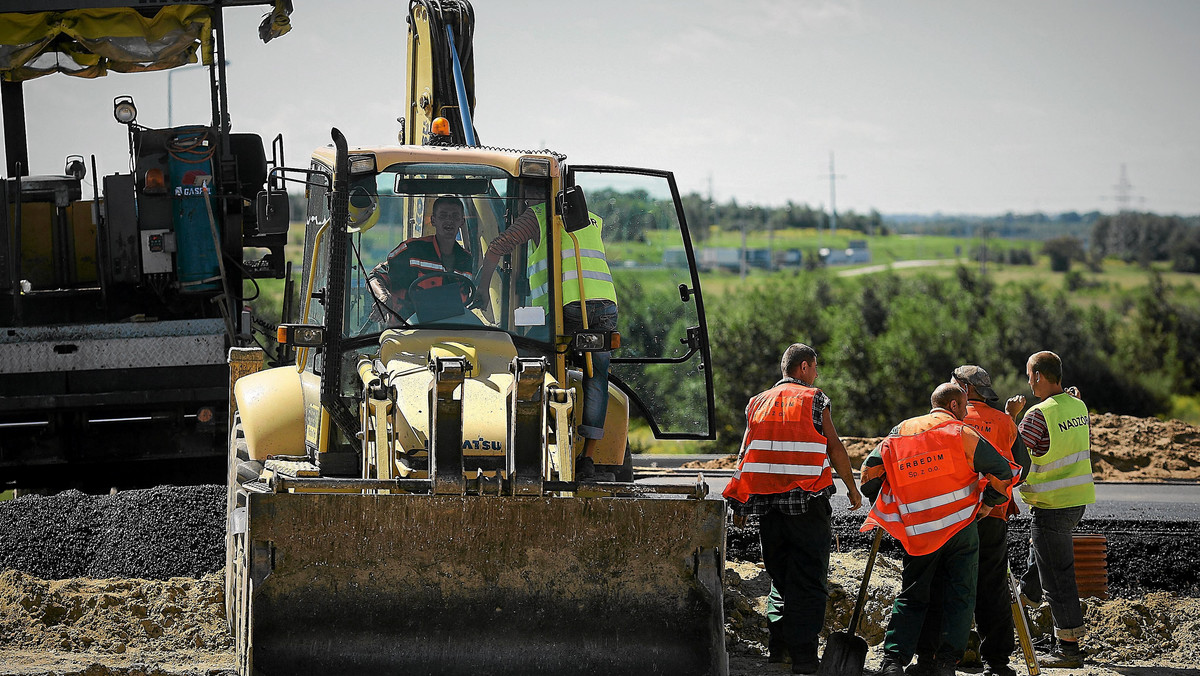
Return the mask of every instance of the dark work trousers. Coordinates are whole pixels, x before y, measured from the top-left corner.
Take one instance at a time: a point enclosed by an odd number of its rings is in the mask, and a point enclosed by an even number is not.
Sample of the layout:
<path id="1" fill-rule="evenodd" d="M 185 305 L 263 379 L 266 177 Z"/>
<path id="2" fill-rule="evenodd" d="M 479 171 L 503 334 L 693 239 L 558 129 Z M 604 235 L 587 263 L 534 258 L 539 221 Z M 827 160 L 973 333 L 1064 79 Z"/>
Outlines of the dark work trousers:
<path id="1" fill-rule="evenodd" d="M 1046 600 L 1050 605 L 1057 637 L 1061 639 L 1078 639 L 1083 633 L 1084 619 L 1080 603 L 1074 566 L 1073 531 L 1085 513 L 1085 505 L 1058 509 L 1031 508 L 1031 545 L 1027 570 L 1021 581 L 1022 593 L 1035 602 Z"/>
<path id="2" fill-rule="evenodd" d="M 1008 569 L 1007 543 L 1008 525 L 1006 520 L 995 518 L 982 518 L 977 524 L 979 543 L 978 577 L 974 615 L 975 624 L 981 641 L 980 656 L 983 662 L 994 667 L 1006 666 L 1015 648 L 1014 628 L 1007 575 Z M 942 588 L 936 585 L 931 596 L 931 602 L 917 647 L 917 654 L 929 659 L 935 655 L 940 644 Z"/>
<path id="3" fill-rule="evenodd" d="M 789 516 L 773 508 L 760 517 L 760 535 L 764 565 L 774 587 L 783 598 L 782 618 L 769 625 L 772 643 L 786 645 L 795 660 L 816 660 L 818 636 L 824 625 L 827 599 L 827 579 L 832 536 L 830 503 L 827 497 L 809 498 L 807 512 Z"/>
<path id="4" fill-rule="evenodd" d="M 939 659 L 959 661 L 965 650 L 974 610 L 978 572 L 979 539 L 976 524 L 972 522 L 954 535 L 935 552 L 921 556 L 904 555 L 902 562 L 902 587 L 895 600 L 884 638 L 884 654 L 902 666 L 907 665 L 916 651 L 928 609 L 932 602 L 933 588 L 939 586 L 944 590 L 941 605 L 942 613 L 937 652 Z"/>

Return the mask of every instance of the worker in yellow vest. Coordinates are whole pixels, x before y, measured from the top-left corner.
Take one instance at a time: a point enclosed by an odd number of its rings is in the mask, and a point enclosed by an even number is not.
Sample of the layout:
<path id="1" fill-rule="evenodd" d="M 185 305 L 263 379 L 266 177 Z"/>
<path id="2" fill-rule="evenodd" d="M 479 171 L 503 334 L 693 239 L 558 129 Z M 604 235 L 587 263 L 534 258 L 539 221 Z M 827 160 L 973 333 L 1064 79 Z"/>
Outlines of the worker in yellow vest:
<path id="1" fill-rule="evenodd" d="M 618 315 L 615 287 L 607 264 L 602 236 L 603 220 L 589 211 L 590 224 L 572 233 L 574 241 L 563 232 L 560 260 L 561 280 L 558 291 L 563 307 L 564 331 L 569 335 L 586 328 L 592 331 L 616 331 Z M 477 290 L 471 306 L 484 309 L 490 304 L 489 290 L 491 278 L 501 259 L 523 244 L 529 243 L 532 247 L 527 260 L 527 271 L 530 290 L 528 302 L 548 309 L 551 287 L 548 253 L 552 239 L 546 231 L 546 201 L 535 194 L 530 206 L 500 235 L 490 243 L 477 276 Z M 584 440 L 583 452 L 577 461 L 575 475 L 577 480 L 613 480 L 612 473 L 597 473 L 593 458 L 594 451 L 603 435 L 609 397 L 608 388 L 611 351 L 590 352 L 591 366 L 583 372 L 583 417 L 577 431 Z"/>
<path id="2" fill-rule="evenodd" d="M 1086 505 L 1096 502 L 1090 455 L 1090 420 L 1086 403 L 1062 388 L 1062 359 L 1052 351 L 1034 353 L 1027 361 L 1026 369 L 1031 392 L 1042 401 L 1030 408 L 1017 426 L 1031 457 L 1031 466 L 1025 483 L 1020 488 L 1022 500 L 1031 508 L 1031 542 L 1029 571 L 1022 579 L 1022 595 L 1035 602 L 1048 600 L 1054 622 L 1057 645 L 1048 656 L 1039 657 L 1040 666 L 1050 668 L 1081 668 L 1084 658 L 1078 643 L 1084 632 L 1084 622 L 1075 575 L 1072 531 L 1082 518 Z M 1024 407 L 1025 397 L 1018 395 L 1008 401 L 1006 409 L 1015 416 Z"/>

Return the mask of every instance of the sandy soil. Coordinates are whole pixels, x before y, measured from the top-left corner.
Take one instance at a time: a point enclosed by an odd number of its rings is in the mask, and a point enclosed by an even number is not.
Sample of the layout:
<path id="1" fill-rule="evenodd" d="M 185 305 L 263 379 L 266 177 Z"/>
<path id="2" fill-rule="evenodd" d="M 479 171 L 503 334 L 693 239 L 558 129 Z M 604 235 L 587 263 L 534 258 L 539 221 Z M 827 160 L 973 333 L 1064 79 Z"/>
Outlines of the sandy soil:
<path id="1" fill-rule="evenodd" d="M 233 673 L 232 643 L 225 629 L 220 575 L 159 581 L 119 579 L 46 581 L 8 570 L 0 575 L 0 671 L 4 676 L 63 675 L 110 676 L 215 676 Z M 1086 600 L 1088 667 L 1069 673 L 1096 676 L 1120 674 L 1196 676 L 1200 662 L 1200 599 L 1160 592 L 1133 599 Z M 770 581 L 759 564 L 732 561 L 727 564 L 726 633 L 731 676 L 785 671 L 766 662 L 766 597 Z M 869 645 L 868 668 L 878 668 L 883 633 L 892 602 L 900 587 L 900 566 L 897 560 L 880 555 L 873 572 L 861 630 Z M 862 554 L 835 553 L 831 558 L 830 597 L 826 622 L 838 632 L 846 628 L 866 561 Z M 1032 614 L 1034 635 L 1050 631 L 1048 606 Z M 977 671 L 970 652 L 961 672 Z M 1028 673 L 1018 656 L 1012 665 L 1021 673 Z"/>
<path id="2" fill-rule="evenodd" d="M 1196 676 L 1200 671 L 1200 599 L 1159 592 L 1134 599 L 1084 600 L 1088 635 L 1082 644 L 1088 655 L 1085 669 L 1045 670 L 1046 674 L 1105 676 L 1118 674 Z M 781 666 L 766 663 L 766 596 L 771 582 L 758 563 L 728 562 L 726 592 L 727 644 L 729 649 L 731 676 L 747 676 L 764 673 L 787 673 Z M 880 555 L 872 573 L 860 634 L 869 643 L 867 670 L 879 669 L 883 636 L 891 605 L 900 586 L 900 561 Z M 826 624 L 836 631 L 844 631 L 851 616 L 865 564 L 865 555 L 835 553 L 831 558 Z M 1030 616 L 1032 633 L 1036 637 L 1053 630 L 1048 607 L 1044 605 Z M 958 672 L 981 672 L 977 654 L 970 650 Z M 1029 673 L 1018 652 L 1010 663 L 1021 674 Z"/>

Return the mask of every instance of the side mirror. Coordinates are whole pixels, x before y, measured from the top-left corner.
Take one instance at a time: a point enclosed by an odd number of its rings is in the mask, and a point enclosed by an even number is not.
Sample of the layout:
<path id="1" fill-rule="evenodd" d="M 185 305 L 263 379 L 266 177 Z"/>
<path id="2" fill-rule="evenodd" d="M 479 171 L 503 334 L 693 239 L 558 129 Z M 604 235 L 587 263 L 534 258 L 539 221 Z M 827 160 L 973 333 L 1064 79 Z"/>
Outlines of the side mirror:
<path id="1" fill-rule="evenodd" d="M 257 230 L 259 235 L 278 234 L 286 234 L 288 230 L 290 221 L 290 206 L 287 192 L 282 190 L 276 191 L 260 191 L 257 196 L 256 204 Z"/>
<path id="2" fill-rule="evenodd" d="M 569 232 L 575 232 L 584 228 L 591 224 L 591 220 L 583 189 L 577 186 L 569 186 L 558 194 L 558 202 L 559 210 L 562 216 L 565 229 Z"/>

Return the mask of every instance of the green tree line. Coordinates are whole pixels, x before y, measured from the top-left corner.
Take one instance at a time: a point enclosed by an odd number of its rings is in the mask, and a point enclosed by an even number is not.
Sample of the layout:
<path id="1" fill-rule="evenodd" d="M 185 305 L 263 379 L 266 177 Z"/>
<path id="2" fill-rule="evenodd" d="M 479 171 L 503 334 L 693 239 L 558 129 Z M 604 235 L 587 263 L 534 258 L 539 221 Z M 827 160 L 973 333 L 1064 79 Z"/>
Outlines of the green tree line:
<path id="1" fill-rule="evenodd" d="M 1092 410 L 1148 417 L 1169 412 L 1171 396 L 1200 394 L 1200 309 L 1176 297 L 1171 287 L 1153 274 L 1148 285 L 1129 294 L 1121 308 L 1078 308 L 1061 292 L 1048 292 L 1035 285 L 999 285 L 967 268 L 960 268 L 952 279 L 927 276 L 904 278 L 890 273 L 856 278 L 839 278 L 820 271 L 796 272 L 706 298 L 713 362 L 719 451 L 737 444 L 744 427 L 744 407 L 749 398 L 779 380 L 779 358 L 788 344 L 803 341 L 818 350 L 820 376 L 817 384 L 833 398 L 835 424 L 842 435 L 873 436 L 885 434 L 896 422 L 928 410 L 930 392 L 960 364 L 975 363 L 988 369 L 1001 396 L 1029 393 L 1023 367 L 1029 354 L 1046 348 L 1064 357 L 1065 384 L 1079 386 Z M 702 393 L 681 388 L 677 381 L 655 382 L 651 401 L 697 404 Z M 681 336 L 683 326 L 659 327 L 660 335 Z M 654 303 L 641 292 L 630 289 L 640 308 Z"/>

